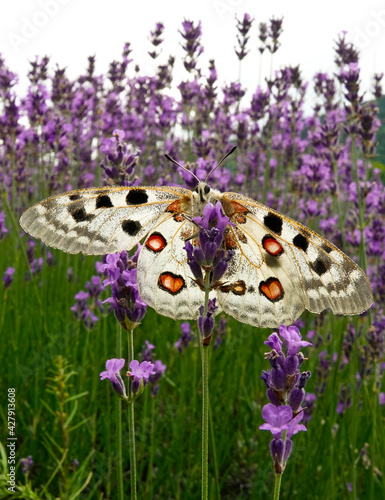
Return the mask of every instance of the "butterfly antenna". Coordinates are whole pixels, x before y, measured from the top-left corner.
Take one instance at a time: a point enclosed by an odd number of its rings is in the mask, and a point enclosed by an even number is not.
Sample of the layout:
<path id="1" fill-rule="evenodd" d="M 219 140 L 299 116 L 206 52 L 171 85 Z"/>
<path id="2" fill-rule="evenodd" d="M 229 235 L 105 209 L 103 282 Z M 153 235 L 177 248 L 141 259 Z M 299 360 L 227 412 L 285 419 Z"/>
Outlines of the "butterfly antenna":
<path id="1" fill-rule="evenodd" d="M 209 173 L 206 178 L 205 180 L 206 184 L 208 180 L 211 175 L 215 170 L 217 168 L 234 152 L 237 148 L 237 146 L 233 146 L 230 151 L 227 152 L 222 158 L 214 167 Z"/>
<path id="2" fill-rule="evenodd" d="M 194 177 L 197 181 L 199 183 L 200 181 L 194 173 L 189 170 L 185 167 L 183 166 L 171 157 L 166 153 L 165 155 L 166 159 L 167 159 L 178 166 L 179 167 Z"/>

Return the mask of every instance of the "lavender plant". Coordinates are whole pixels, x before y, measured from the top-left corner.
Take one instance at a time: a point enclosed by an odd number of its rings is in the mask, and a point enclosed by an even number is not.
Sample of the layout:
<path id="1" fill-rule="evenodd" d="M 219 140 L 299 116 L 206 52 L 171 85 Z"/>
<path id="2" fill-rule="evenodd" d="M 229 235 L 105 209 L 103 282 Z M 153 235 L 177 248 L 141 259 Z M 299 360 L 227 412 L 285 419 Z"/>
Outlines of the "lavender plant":
<path id="1" fill-rule="evenodd" d="M 124 330 L 128 331 L 128 362 L 130 371 L 126 374 L 133 379 L 127 396 L 124 384 L 119 374 L 119 370 L 124 366 L 125 362 L 124 358 L 109 360 L 106 365 L 108 371 L 101 374 L 102 379 L 109 378 L 115 391 L 124 400 L 128 403 L 129 440 L 131 499 L 137 499 L 137 483 L 136 460 L 134 406 L 134 402 L 143 391 L 149 380 L 150 376 L 157 374 L 152 363 L 145 361 L 141 363 L 134 359 L 134 345 L 133 332 L 145 315 L 147 306 L 141 299 L 138 293 L 136 281 L 136 265 L 140 247 L 130 260 L 125 250 L 119 254 L 111 254 L 106 256 L 106 263 L 100 265 L 99 270 L 106 273 L 107 277 L 104 281 L 104 285 L 111 285 L 112 296 L 103 301 L 111 304 L 116 318 Z M 116 440 L 119 452 L 119 498 L 123 498 L 123 483 L 122 432 L 121 409 L 118 404 L 117 411 L 117 433 Z M 121 338 L 118 342 L 118 351 L 121 351 Z"/>
<path id="2" fill-rule="evenodd" d="M 270 363 L 272 369 L 261 373 L 267 388 L 267 396 L 270 402 L 262 409 L 262 415 L 266 423 L 260 426 L 260 430 L 268 430 L 273 434 L 273 439 L 270 444 L 270 450 L 274 465 L 275 477 L 274 500 L 279 498 L 281 478 L 292 449 L 291 436 L 301 431 L 307 431 L 306 427 L 299 423 L 304 417 L 302 405 L 305 397 L 304 387 L 311 375 L 309 371 L 301 373 L 299 369 L 305 359 L 300 349 L 312 344 L 303 340 L 297 327 L 293 326 L 287 327 L 280 325 L 279 334 L 284 339 L 286 346 L 285 352 L 282 348 L 283 343 L 277 333 L 272 333 L 264 343 L 272 349 L 266 356 Z"/>
<path id="3" fill-rule="evenodd" d="M 170 166 L 163 158 L 163 153 L 189 161 L 188 169 L 204 179 L 219 154 L 237 141 L 239 154 L 213 172 L 210 182 L 223 191 L 233 190 L 251 195 L 292 217 L 303 220 L 365 265 L 375 296 L 375 308 L 349 325 L 340 318 L 331 323 L 326 313 L 318 319 L 306 316 L 306 324 L 316 332 L 311 340 L 316 351 L 312 357 L 312 393 L 305 394 L 303 423 L 311 413 L 318 432 L 327 440 L 328 436 L 316 415 L 327 408 L 332 430 L 335 468 L 346 477 L 355 498 L 370 491 L 373 498 L 383 496 L 379 450 L 383 393 L 383 360 L 385 276 L 385 191 L 383 181 L 383 159 L 375 154 L 379 127 L 378 108 L 382 104 L 382 75 L 375 75 L 372 97 L 362 91 L 358 52 L 343 32 L 338 36 L 335 48 L 336 74 L 317 73 L 312 82 L 304 82 L 299 67 L 282 67 L 248 93 L 240 81 L 222 84 L 214 60 L 204 67 L 201 23 L 186 19 L 180 31 L 185 53 L 184 62 L 187 73 L 185 81 L 174 81 L 174 55 L 166 56 L 150 76 L 134 65 L 130 44 L 124 45 L 120 61 L 112 62 L 107 75 L 97 75 L 94 56 L 89 57 L 87 69 L 76 80 L 69 77 L 66 68 L 54 67 L 47 56 L 32 60 L 27 93 L 21 96 L 17 86 L 18 77 L 0 57 L 0 184 L 2 191 L 0 210 L 1 269 L 6 298 L 1 316 L 5 353 L 20 367 L 35 375 L 33 386 L 19 389 L 29 403 L 26 407 L 25 446 L 33 442 L 27 417 L 29 405 L 36 410 L 29 420 L 39 432 L 43 425 L 37 405 L 39 385 L 44 386 L 43 371 L 50 358 L 42 348 L 54 340 L 53 330 L 44 327 L 40 304 L 49 304 L 57 316 L 58 307 L 47 295 L 41 299 L 42 281 L 49 283 L 49 254 L 38 245 L 31 245 L 23 235 L 19 241 L 16 219 L 32 202 L 69 189 L 117 183 L 124 185 L 191 185 L 191 177 Z M 235 363 L 234 373 L 245 373 L 240 361 L 226 358 L 226 344 L 232 342 L 244 364 L 248 358 L 250 341 L 237 342 L 238 329 L 229 321 L 222 348 L 214 351 L 226 368 L 214 370 L 224 392 L 214 400 L 219 407 L 226 396 L 234 404 L 221 407 L 222 420 L 235 427 L 238 421 L 245 425 L 227 447 L 216 440 L 218 460 L 213 453 L 213 473 L 217 491 L 230 498 L 241 495 L 241 485 L 252 495 L 251 472 L 243 462 L 257 457 L 252 439 L 241 441 L 249 422 L 240 409 L 244 402 L 241 398 L 231 399 L 230 389 L 239 379 L 228 375 L 229 366 Z M 95 339 L 102 328 L 100 303 L 103 297 L 100 282 L 82 274 L 87 268 L 55 255 L 50 272 L 67 283 L 70 298 L 79 293 L 78 275 L 90 286 L 78 298 L 73 312 L 86 321 L 85 335 L 90 325 Z M 135 289 L 135 271 L 125 267 L 129 256 L 110 257 L 102 263 L 116 294 L 107 303 L 122 324 L 141 322 L 145 307 Z M 239 22 L 239 53 L 247 64 L 246 53 L 259 33 L 259 51 L 264 57 L 279 50 L 283 20 L 274 18 L 255 27 L 247 14 Z M 289 426 L 295 412 L 289 403 L 264 411 L 270 425 L 279 423 L 274 458 L 282 469 L 287 457 L 280 441 L 291 440 Z M 178 482 L 178 492 L 186 498 L 196 498 L 196 492 L 188 492 L 187 479 L 160 468 L 167 462 L 165 453 L 148 476 L 165 496 L 175 493 L 168 477 Z M 165 56 L 159 53 L 164 27 L 159 22 L 150 35 L 150 55 L 156 62 Z M 206 343 L 210 337 L 215 304 L 207 302 L 199 323 Z M 199 273 L 199 266 L 208 263 L 207 255 L 189 247 L 189 261 L 205 287 L 205 272 Z M 359 434 L 361 420 L 370 406 L 371 427 L 364 437 Z M 203 245 L 217 244 L 210 225 L 198 221 L 205 230 Z M 195 477 L 190 454 L 177 453 L 181 463 Z M 370 480 L 366 471 L 358 478 L 364 455 L 372 459 Z M 349 446 L 336 446 L 342 428 L 348 428 Z M 24 448 L 22 457 L 32 454 L 37 463 L 49 463 L 48 456 L 37 458 L 37 452 Z M 311 112 L 306 111 L 305 103 L 312 88 L 317 95 Z M 41 470 L 41 484 L 47 484 L 53 469 Z M 354 450 L 364 450 L 362 439 L 369 440 L 369 452 L 356 456 Z M 182 361 L 193 362 L 194 349 L 186 349 Z M 104 438 L 99 433 L 89 448 L 99 449 Z M 321 483 L 331 480 L 324 470 L 316 470 Z M 15 368 L 5 359 L 6 382 Z M 314 474 L 309 461 L 301 462 L 307 476 Z M 287 406 L 293 410 L 286 409 L 286 422 L 279 417 L 277 409 Z M 178 362 L 170 353 L 169 374 Z M 290 493 L 294 480 L 287 475 L 285 485 Z M 107 474 L 99 481 L 108 487 L 111 480 Z M 58 497 L 59 481 L 50 484 Z M 29 321 L 20 321 L 20 311 L 25 311 Z M 70 283 L 66 278 L 68 264 L 72 269 Z M 25 272 L 29 281 L 14 279 Z M 187 344 L 187 333 L 176 349 Z M 38 354 L 31 365 L 29 361 L 36 349 Z M 343 448 L 353 451 L 342 458 Z M 297 475 L 296 490 L 303 486 Z M 345 494 L 335 488 L 336 498 Z M 71 349 L 84 344 L 76 341 Z M 352 462 L 343 469 L 344 460 Z"/>
<path id="4" fill-rule="evenodd" d="M 223 247 L 224 233 L 230 221 L 228 217 L 223 214 L 221 203 L 213 204 L 207 203 L 203 211 L 202 217 L 198 216 L 192 219 L 194 223 L 199 229 L 199 242 L 195 247 L 187 240 L 185 248 L 188 259 L 188 263 L 198 285 L 204 292 L 204 304 L 199 308 L 198 327 L 200 335 L 202 362 L 202 499 L 208 499 L 208 436 L 209 414 L 209 388 L 208 384 L 209 374 L 209 365 L 208 348 L 211 343 L 214 325 L 214 315 L 217 308 L 215 304 L 216 299 L 209 299 L 210 291 L 221 285 L 220 280 L 227 270 L 229 261 L 234 254 L 232 250 L 225 251 Z"/>

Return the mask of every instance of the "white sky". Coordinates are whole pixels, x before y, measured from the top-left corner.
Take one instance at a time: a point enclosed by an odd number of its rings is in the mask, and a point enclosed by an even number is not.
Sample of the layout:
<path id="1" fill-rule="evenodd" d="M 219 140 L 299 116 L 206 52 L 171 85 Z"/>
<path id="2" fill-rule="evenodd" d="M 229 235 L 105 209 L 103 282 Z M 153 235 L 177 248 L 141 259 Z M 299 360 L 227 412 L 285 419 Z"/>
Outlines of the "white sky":
<path id="1" fill-rule="evenodd" d="M 183 18 L 202 21 L 204 51 L 201 67 L 206 69 L 209 58 L 215 58 L 220 80 L 228 83 L 238 78 L 238 62 L 234 50 L 236 42 L 235 14 L 241 19 L 246 11 L 255 18 L 249 43 L 251 51 L 242 64 L 242 83 L 253 92 L 259 81 L 258 24 L 269 20 L 271 16 L 284 17 L 284 31 L 281 37 L 282 45 L 274 57 L 274 70 L 286 65 L 300 65 L 305 80 L 311 80 L 315 72 L 320 71 L 332 73 L 335 69 L 333 49 L 334 41 L 342 30 L 347 30 L 351 40 L 357 42 L 361 50 L 362 86 L 370 89 L 372 73 L 385 71 L 385 2 L 376 0 L 324 0 L 318 3 L 307 0 L 272 0 L 268 1 L 246 0 L 172 0 L 57 0 L 0 0 L 2 11 L 0 18 L 0 50 L 11 70 L 16 71 L 23 83 L 29 67 L 28 61 L 36 56 L 50 55 L 52 68 L 56 62 L 61 67 L 66 66 L 70 77 L 75 78 L 85 71 L 88 55 L 96 54 L 97 60 L 97 73 L 106 72 L 109 62 L 120 57 L 124 41 L 130 42 L 133 49 L 131 56 L 143 71 L 152 75 L 155 65 L 146 52 L 152 48 L 148 40 L 148 35 L 157 21 L 163 22 L 166 28 L 164 36 L 165 42 L 162 55 L 156 61 L 165 62 L 170 53 L 180 58 L 183 53 L 180 46 L 181 37 L 178 32 Z M 187 78 L 180 62 L 176 67 L 176 82 Z M 262 66 L 267 76 L 270 65 L 270 58 L 266 55 Z"/>

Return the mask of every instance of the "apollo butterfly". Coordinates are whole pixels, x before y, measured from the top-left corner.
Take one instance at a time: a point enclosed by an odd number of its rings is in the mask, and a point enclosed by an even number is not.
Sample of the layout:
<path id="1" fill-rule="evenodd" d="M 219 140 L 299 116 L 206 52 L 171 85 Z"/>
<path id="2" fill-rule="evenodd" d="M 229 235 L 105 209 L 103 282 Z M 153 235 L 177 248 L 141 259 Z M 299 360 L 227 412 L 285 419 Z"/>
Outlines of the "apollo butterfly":
<path id="1" fill-rule="evenodd" d="M 205 294 L 195 281 L 187 261 L 185 242 L 196 237 L 197 229 L 191 218 L 201 215 L 206 204 L 221 202 L 223 211 L 231 222 L 226 229 L 224 237 L 224 249 L 235 251 L 219 287 L 210 292 L 210 298 L 217 298 L 218 312 L 222 310 L 242 322 L 261 327 L 276 327 L 281 324 L 291 325 L 305 309 L 317 313 L 329 308 L 336 314 L 347 315 L 360 314 L 369 308 L 373 302 L 371 286 L 363 271 L 347 256 L 330 242 L 300 223 L 243 195 L 231 192 L 223 193 L 210 187 L 206 182 L 199 181 L 195 191 L 177 187 L 107 187 L 76 190 L 50 197 L 28 209 L 21 217 L 20 223 L 24 230 L 50 246 L 71 253 L 98 255 L 130 250 L 140 241 L 145 240 L 137 262 L 138 290 L 143 300 L 161 314 L 176 319 L 196 319 Z"/>

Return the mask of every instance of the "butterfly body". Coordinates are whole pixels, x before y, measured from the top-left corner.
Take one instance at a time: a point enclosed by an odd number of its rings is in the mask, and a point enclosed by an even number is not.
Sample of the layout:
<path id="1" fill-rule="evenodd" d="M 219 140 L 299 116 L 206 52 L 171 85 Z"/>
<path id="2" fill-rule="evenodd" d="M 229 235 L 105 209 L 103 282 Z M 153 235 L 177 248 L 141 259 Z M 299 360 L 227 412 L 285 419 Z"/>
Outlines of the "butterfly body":
<path id="1" fill-rule="evenodd" d="M 362 270 L 348 257 L 331 243 L 301 224 L 251 199 L 236 193 L 224 193 L 211 188 L 206 182 L 199 182 L 195 191 L 176 187 L 118 187 L 94 188 L 69 192 L 46 199 L 26 211 L 20 219 L 21 226 L 29 233 L 51 246 L 67 252 L 99 255 L 129 250 L 140 241 L 145 240 L 138 259 L 138 288 L 141 298 L 161 314 L 177 319 L 192 319 L 197 317 L 199 307 L 203 304 L 204 292 L 196 282 L 188 265 L 185 247 L 186 241 L 195 240 L 199 229 L 191 219 L 201 215 L 207 203 L 220 203 L 230 222 L 224 233 L 224 250 L 234 252 L 225 275 L 210 296 L 217 299 L 218 311 L 223 310 L 243 322 L 257 326 L 270 327 L 293 323 L 305 309 L 318 313 L 329 307 L 335 314 L 359 314 L 369 308 L 373 301 L 370 284 Z"/>

